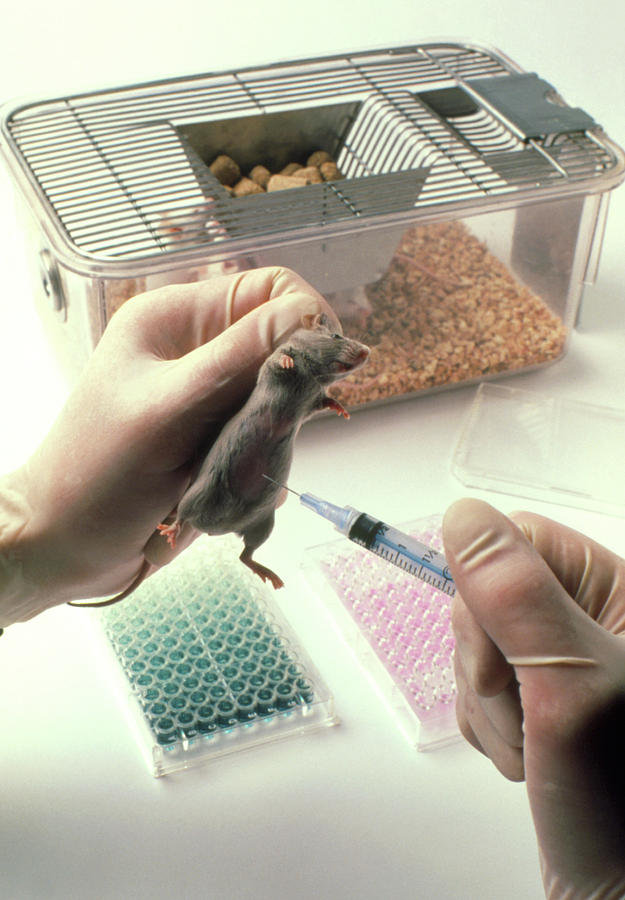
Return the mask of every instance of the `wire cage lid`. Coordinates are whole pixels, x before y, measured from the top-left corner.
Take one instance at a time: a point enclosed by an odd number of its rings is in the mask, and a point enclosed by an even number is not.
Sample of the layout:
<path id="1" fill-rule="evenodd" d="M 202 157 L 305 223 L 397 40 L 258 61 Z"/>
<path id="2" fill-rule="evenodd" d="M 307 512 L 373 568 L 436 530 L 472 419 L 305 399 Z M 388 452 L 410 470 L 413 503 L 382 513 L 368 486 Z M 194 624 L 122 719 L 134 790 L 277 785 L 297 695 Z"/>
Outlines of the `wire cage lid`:
<path id="1" fill-rule="evenodd" d="M 500 53 L 472 46 L 440 43 L 335 56 L 176 79 L 18 105 L 4 111 L 2 137 L 6 159 L 56 249 L 73 266 L 164 261 L 164 257 L 235 254 L 265 241 L 317 237 L 452 210 L 479 210 L 574 192 L 605 191 L 624 179 L 625 157 L 587 113 L 567 106 L 550 85 L 533 73 L 525 73 Z M 341 177 L 280 192 L 234 197 L 208 167 L 215 156 L 229 151 L 244 169 L 256 164 L 278 167 L 286 154 L 298 162 L 321 148 L 335 159 Z"/>

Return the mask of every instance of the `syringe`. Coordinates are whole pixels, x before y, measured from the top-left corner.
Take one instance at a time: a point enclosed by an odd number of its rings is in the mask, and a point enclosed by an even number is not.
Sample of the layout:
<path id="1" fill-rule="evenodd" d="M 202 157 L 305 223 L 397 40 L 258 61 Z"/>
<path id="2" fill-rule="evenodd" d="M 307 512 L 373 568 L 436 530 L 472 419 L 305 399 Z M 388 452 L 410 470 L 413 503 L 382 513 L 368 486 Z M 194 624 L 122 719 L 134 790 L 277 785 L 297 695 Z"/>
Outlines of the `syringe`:
<path id="1" fill-rule="evenodd" d="M 457 591 L 445 558 L 442 554 L 403 532 L 350 506 L 341 507 L 308 493 L 300 493 L 264 475 L 269 480 L 283 487 L 299 497 L 301 504 L 334 524 L 336 529 L 352 541 L 429 584 L 450 596 L 454 596 Z"/>

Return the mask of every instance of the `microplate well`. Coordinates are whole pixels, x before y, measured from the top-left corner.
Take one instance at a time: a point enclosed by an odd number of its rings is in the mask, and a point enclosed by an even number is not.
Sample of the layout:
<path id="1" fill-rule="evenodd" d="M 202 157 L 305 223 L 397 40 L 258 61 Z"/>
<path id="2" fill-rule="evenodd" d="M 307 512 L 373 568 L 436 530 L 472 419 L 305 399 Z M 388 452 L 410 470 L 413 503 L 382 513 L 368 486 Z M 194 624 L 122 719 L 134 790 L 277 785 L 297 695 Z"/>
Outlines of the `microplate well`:
<path id="1" fill-rule="evenodd" d="M 227 538 L 200 538 L 174 561 L 144 582 L 131 596 L 120 603 L 94 613 L 95 627 L 108 659 L 107 672 L 116 685 L 154 775 L 160 776 L 236 751 L 336 723 L 332 697 L 277 606 L 272 590 L 238 561 L 238 544 Z"/>
<path id="2" fill-rule="evenodd" d="M 454 642 L 451 626 L 451 598 L 446 594 L 343 538 L 308 550 L 302 570 L 310 588 L 322 598 L 347 643 L 353 648 L 359 661 L 397 717 L 400 726 L 410 741 L 420 750 L 433 749 L 460 738 L 455 716 L 456 689 L 452 661 Z M 441 517 L 433 516 L 402 526 L 402 530 L 437 550 L 442 551 Z"/>

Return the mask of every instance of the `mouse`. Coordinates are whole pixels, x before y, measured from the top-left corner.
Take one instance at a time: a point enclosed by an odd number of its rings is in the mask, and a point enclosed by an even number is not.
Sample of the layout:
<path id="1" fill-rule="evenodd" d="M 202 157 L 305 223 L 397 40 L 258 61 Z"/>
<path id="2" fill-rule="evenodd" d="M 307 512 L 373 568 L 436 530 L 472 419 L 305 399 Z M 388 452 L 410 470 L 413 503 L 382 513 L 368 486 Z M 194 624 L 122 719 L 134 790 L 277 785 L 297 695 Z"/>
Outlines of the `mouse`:
<path id="1" fill-rule="evenodd" d="M 358 286 L 351 289 L 345 289 L 323 294 L 344 325 L 349 323 L 351 327 L 360 331 L 365 330 L 373 309 L 368 297 L 364 286 Z"/>
<path id="2" fill-rule="evenodd" d="M 330 386 L 365 364 L 369 355 L 369 347 L 337 332 L 326 314 L 302 316 L 301 326 L 265 360 L 259 371 L 255 386 L 242 408 L 225 424 L 178 504 L 173 524 L 158 524 L 158 530 L 173 549 L 182 525 L 187 522 L 200 531 L 214 536 L 234 532 L 243 538 L 244 546 L 239 559 L 264 581 L 270 581 L 276 590 L 284 585 L 278 574 L 253 559 L 253 553 L 269 538 L 274 526 L 274 513 L 290 471 L 295 439 L 303 423 L 319 411 L 330 410 L 348 419 L 348 411 L 326 392 Z"/>

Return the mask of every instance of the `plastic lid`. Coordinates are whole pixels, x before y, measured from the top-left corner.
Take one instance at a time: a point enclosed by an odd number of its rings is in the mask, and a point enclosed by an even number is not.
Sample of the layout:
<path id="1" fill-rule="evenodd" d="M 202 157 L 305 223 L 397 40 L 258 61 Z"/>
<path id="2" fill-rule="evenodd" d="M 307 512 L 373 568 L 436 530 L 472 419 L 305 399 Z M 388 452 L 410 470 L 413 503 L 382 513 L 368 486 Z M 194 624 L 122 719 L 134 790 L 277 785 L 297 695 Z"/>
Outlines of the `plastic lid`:
<path id="1" fill-rule="evenodd" d="M 452 472 L 464 485 L 625 516 L 625 470 L 621 454 L 615 449 L 625 447 L 625 410 L 560 399 L 491 383 L 482 383 L 479 388 L 464 424 L 452 460 Z"/>

